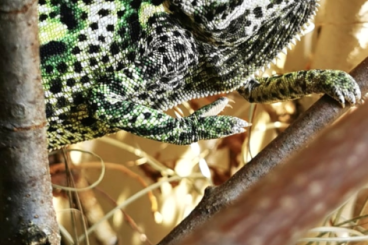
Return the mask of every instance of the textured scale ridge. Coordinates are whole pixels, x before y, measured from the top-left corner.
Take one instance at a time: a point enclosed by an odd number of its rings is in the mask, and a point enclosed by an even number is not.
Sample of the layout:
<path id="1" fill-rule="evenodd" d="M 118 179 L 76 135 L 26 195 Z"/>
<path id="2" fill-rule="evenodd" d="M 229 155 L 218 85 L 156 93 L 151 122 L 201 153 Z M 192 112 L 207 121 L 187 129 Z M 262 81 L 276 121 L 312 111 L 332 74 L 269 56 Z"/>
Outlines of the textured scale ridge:
<path id="1" fill-rule="evenodd" d="M 237 90 L 246 100 L 263 103 L 297 98 L 310 93 L 326 93 L 344 105 L 346 101 L 354 104 L 360 97 L 360 91 L 355 81 L 347 74 L 341 71 L 325 70 L 302 71 L 266 78 L 255 78 L 256 72 L 266 67 L 291 43 L 300 36 L 319 6 L 318 0 L 226 0 L 220 1 L 171 0 L 39 0 L 39 22 L 41 46 L 40 50 L 42 79 L 45 94 L 49 149 L 56 149 L 66 145 L 99 137 L 122 129 L 146 138 L 177 144 L 188 144 L 203 139 L 214 139 L 242 132 L 248 123 L 232 116 L 216 116 L 228 103 L 228 99 L 222 98 L 183 118 L 173 118 L 162 112 L 186 100 Z"/>

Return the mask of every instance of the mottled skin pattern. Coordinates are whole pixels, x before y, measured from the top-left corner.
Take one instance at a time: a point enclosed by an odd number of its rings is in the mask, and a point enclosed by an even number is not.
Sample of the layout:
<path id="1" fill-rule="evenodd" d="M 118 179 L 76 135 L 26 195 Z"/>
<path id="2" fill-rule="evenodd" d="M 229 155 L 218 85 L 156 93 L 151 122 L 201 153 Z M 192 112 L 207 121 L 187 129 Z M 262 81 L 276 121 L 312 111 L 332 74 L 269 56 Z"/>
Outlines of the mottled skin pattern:
<path id="1" fill-rule="evenodd" d="M 273 60 L 280 51 L 299 33 L 318 7 L 318 0 L 225 0 L 221 1 L 207 0 L 69 0 L 39 0 L 42 75 L 45 92 L 49 148 L 54 149 L 70 144 L 99 137 L 122 129 L 150 139 L 177 144 L 187 144 L 203 139 L 212 139 L 242 132 L 247 125 L 243 120 L 228 116 L 216 116 L 229 101 L 224 97 L 184 118 L 173 118 L 161 112 L 187 100 L 237 90 L 246 99 L 252 102 L 268 102 L 292 99 L 311 93 L 326 93 L 344 105 L 345 101 L 355 103 L 360 97 L 360 91 L 354 80 L 346 73 L 339 71 L 323 70 L 301 71 L 269 78 L 255 78 L 253 74 Z"/>

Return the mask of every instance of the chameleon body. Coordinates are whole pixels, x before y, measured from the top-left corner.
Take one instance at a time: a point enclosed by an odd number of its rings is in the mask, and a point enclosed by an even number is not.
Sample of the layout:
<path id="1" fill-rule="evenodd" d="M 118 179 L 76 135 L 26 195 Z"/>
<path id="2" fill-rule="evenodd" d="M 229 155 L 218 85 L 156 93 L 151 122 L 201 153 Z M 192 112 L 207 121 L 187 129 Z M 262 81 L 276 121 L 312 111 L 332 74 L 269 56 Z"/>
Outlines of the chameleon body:
<path id="1" fill-rule="evenodd" d="M 118 0 L 39 0 L 39 22 L 41 46 L 40 50 L 42 79 L 45 92 L 49 148 L 54 149 L 70 144 L 99 137 L 122 129 L 147 138 L 177 144 L 187 144 L 203 139 L 212 139 L 242 132 L 247 125 L 245 121 L 234 117 L 217 115 L 228 102 L 226 98 L 222 98 L 184 118 L 173 118 L 167 115 L 163 111 L 191 99 L 237 90 L 243 97 L 251 102 L 270 102 L 297 98 L 309 93 L 327 93 L 344 105 L 345 101 L 355 103 L 360 97 L 360 91 L 354 80 L 347 74 L 341 71 L 325 70 L 301 71 L 268 78 L 255 78 L 254 73 L 271 62 L 295 37 L 303 31 L 303 27 L 314 14 L 319 0 Z"/>

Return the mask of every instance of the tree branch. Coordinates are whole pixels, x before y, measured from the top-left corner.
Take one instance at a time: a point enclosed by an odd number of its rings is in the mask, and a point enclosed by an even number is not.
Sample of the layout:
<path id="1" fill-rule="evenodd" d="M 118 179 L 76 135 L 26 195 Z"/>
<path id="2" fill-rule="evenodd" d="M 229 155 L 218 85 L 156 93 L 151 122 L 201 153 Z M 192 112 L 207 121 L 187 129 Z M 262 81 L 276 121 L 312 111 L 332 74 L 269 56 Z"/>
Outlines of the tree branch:
<path id="1" fill-rule="evenodd" d="M 232 203 L 241 195 L 245 193 L 247 189 L 278 164 L 284 162 L 294 154 L 299 151 L 324 128 L 329 125 L 347 111 L 349 108 L 343 108 L 336 102 L 327 96 L 324 96 L 318 101 L 294 123 L 273 141 L 253 159 L 226 182 L 220 186 L 207 188 L 205 195 L 202 200 L 186 219 L 185 219 L 158 244 L 160 245 L 177 244 L 192 231 L 205 223 L 209 224 L 208 220 L 216 213 Z M 368 93 L 368 58 L 350 73 L 360 85 L 363 94 Z M 283 175 L 287 182 L 290 176 Z M 252 196 L 247 196 L 251 199 L 255 198 Z M 275 188 L 272 185 L 267 188 Z M 188 245 L 193 243 L 184 243 Z M 244 205 L 243 207 L 249 207 Z"/>
<path id="2" fill-rule="evenodd" d="M 368 156 L 368 104 L 364 104 L 354 112 L 326 130 L 311 144 L 255 184 L 246 194 L 241 196 L 233 205 L 220 213 L 205 227 L 200 228 L 181 244 L 189 244 L 193 245 L 200 244 L 225 244 L 230 245 L 251 244 L 264 245 L 295 244 L 295 240 L 308 228 L 317 222 L 325 215 L 344 201 L 357 189 L 367 182 L 368 170 L 367 160 Z"/>
<path id="3" fill-rule="evenodd" d="M 60 244 L 55 213 L 53 208 L 50 176 L 49 174 L 45 124 L 46 126 L 44 96 L 42 88 L 39 67 L 38 18 L 37 10 L 39 1 L 31 0 L 1 0 L 0 5 L 0 140 L 0 222 L 1 226 L 0 233 L 1 244 L 49 244 L 56 245 Z"/>

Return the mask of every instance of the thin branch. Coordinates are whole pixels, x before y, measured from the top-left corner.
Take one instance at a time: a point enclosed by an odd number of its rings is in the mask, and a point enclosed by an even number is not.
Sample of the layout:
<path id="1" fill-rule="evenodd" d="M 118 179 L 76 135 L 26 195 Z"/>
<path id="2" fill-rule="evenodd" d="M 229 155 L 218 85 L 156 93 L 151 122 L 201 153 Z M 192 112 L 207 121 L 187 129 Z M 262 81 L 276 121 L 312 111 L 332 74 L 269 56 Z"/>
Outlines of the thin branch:
<path id="1" fill-rule="evenodd" d="M 296 240 L 309 228 L 344 201 L 367 182 L 368 168 L 367 162 L 368 156 L 368 104 L 364 104 L 354 112 L 326 130 L 306 148 L 302 150 L 255 184 L 230 207 L 222 211 L 203 227 L 191 234 L 190 238 L 178 244 L 211 244 L 215 245 L 225 244 L 229 245 L 252 244 L 262 245 L 295 244 Z M 365 74 L 368 70 L 365 65 Z"/>
<path id="2" fill-rule="evenodd" d="M 177 244 L 193 230 L 205 223 L 208 224 L 208 220 L 216 213 L 230 204 L 247 190 L 253 184 L 278 164 L 284 162 L 294 154 L 299 151 L 321 131 L 346 112 L 350 108 L 343 108 L 336 102 L 327 96 L 324 96 L 318 101 L 294 123 L 274 140 L 251 161 L 240 170 L 231 178 L 221 186 L 207 188 L 203 199 L 192 212 L 159 243 L 159 245 Z M 368 58 L 350 73 L 360 85 L 363 94 L 368 93 Z"/>

